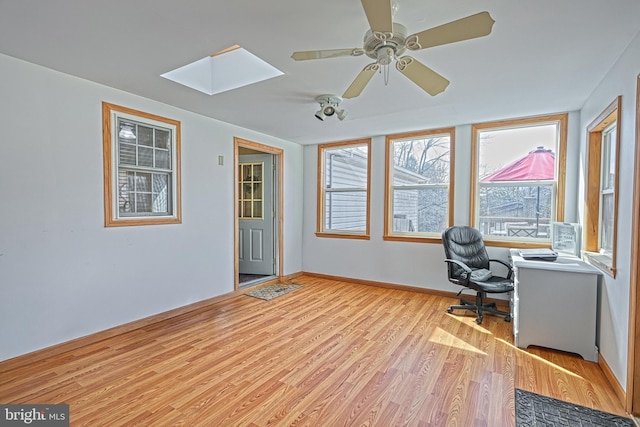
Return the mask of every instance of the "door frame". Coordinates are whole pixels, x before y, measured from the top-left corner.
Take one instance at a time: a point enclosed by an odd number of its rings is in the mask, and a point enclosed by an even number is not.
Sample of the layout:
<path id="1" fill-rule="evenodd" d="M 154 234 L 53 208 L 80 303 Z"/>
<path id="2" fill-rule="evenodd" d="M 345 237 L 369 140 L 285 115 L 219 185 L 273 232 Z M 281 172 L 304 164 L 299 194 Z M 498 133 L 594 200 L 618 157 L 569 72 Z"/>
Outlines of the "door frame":
<path id="1" fill-rule="evenodd" d="M 239 291 L 239 232 L 238 201 L 239 195 L 238 191 L 239 183 L 239 150 L 241 147 L 250 149 L 273 155 L 275 160 L 276 174 L 273 184 L 275 200 L 274 206 L 276 210 L 275 219 L 274 241 L 278 245 L 274 253 L 276 260 L 276 274 L 280 280 L 283 276 L 284 259 L 283 236 L 283 168 L 284 164 L 283 159 L 284 150 L 282 149 L 251 141 L 238 137 L 234 137 L 234 177 L 233 182 L 234 188 L 233 192 L 234 196 L 233 208 L 234 220 L 234 290 Z"/>

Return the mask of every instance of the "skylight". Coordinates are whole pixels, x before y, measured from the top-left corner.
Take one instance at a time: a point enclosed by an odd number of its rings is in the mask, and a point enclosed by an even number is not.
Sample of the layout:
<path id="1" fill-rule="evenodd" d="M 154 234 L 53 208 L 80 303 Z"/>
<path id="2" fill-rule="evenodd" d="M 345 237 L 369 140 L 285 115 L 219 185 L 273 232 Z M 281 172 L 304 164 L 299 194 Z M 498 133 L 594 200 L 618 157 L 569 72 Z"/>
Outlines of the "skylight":
<path id="1" fill-rule="evenodd" d="M 209 95 L 212 95 L 245 86 L 282 75 L 284 73 L 267 63 L 238 45 L 234 45 L 226 49 L 161 75 L 163 77 Z"/>

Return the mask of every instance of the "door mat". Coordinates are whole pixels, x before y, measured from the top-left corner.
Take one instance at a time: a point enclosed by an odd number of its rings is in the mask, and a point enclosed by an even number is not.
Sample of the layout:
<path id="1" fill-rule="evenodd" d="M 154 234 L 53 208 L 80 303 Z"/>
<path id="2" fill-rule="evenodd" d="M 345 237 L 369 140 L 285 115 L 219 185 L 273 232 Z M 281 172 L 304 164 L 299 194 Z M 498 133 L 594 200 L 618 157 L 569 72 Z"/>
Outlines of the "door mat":
<path id="1" fill-rule="evenodd" d="M 603 427 L 635 427 L 634 422 L 629 418 L 600 411 L 515 388 L 515 411 L 517 427 L 554 427 L 559 426 L 578 427 L 582 426 Z"/>
<path id="2" fill-rule="evenodd" d="M 277 283 L 248 291 L 243 295 L 246 295 L 265 300 L 270 300 L 277 297 L 288 293 L 292 291 L 301 287 L 301 285 L 293 284 L 287 284 Z"/>

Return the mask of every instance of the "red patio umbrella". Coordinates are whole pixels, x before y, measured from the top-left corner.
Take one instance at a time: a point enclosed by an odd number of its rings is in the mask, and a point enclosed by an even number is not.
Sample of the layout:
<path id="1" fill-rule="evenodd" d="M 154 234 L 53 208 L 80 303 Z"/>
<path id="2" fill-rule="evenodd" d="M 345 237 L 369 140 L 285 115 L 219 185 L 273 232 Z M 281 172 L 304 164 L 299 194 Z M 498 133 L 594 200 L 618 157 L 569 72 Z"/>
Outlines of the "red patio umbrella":
<path id="1" fill-rule="evenodd" d="M 555 177 L 555 154 L 549 149 L 540 146 L 523 157 L 509 164 L 495 172 L 483 178 L 481 182 L 485 183 L 490 182 L 517 181 L 530 180 L 553 180 Z"/>
<path id="2" fill-rule="evenodd" d="M 555 154 L 549 149 L 540 146 L 523 157 L 509 164 L 495 172 L 481 179 L 481 183 L 513 181 L 552 180 L 555 178 Z M 536 213 L 536 231 L 539 225 L 540 205 L 540 188 L 538 185 L 537 190 Z"/>

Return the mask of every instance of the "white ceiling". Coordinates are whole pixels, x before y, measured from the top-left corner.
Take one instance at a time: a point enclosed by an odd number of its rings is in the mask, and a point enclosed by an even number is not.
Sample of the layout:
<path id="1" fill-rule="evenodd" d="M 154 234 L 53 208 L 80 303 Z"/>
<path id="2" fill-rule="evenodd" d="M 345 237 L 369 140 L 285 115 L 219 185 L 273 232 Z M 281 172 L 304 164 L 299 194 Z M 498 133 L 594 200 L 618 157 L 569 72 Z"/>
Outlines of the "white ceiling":
<path id="1" fill-rule="evenodd" d="M 360 0 L 228 0 L 133 0 L 0 0 L 0 52 L 8 55 L 250 129 L 303 144 L 323 142 L 523 116 L 577 110 L 640 29 L 640 0 L 397 0 L 400 9 L 394 19 L 413 33 L 485 10 L 497 21 L 490 36 L 410 53 L 452 82 L 444 92 L 432 98 L 392 67 L 387 87 L 377 74 L 360 96 L 341 103 L 350 115 L 342 122 L 333 117 L 321 122 L 313 116 L 318 107 L 314 97 L 323 94 L 341 94 L 370 59 L 364 56 L 296 62 L 289 57 L 293 51 L 360 47 L 368 24 Z M 286 73 L 282 76 L 211 97 L 162 78 L 161 74 L 237 44 Z"/>

